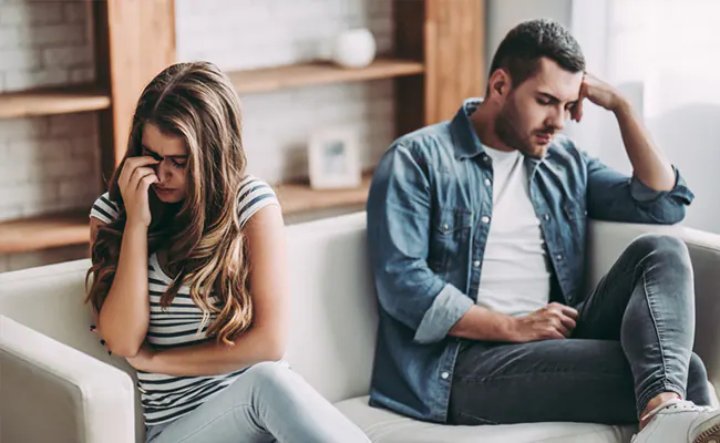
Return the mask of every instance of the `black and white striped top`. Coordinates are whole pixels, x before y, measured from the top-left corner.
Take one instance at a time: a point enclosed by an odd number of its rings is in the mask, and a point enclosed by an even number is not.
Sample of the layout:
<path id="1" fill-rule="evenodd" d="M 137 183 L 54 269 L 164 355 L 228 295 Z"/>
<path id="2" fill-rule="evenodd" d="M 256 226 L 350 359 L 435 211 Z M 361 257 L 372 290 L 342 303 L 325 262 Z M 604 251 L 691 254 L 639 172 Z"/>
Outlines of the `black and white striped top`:
<path id="1" fill-rule="evenodd" d="M 245 369 L 226 374 L 214 376 L 184 376 L 180 377 L 141 371 L 137 371 L 138 383 L 146 426 L 151 426 L 174 420 L 196 408 L 231 384 Z M 213 315 L 203 323 L 203 313 L 193 302 L 189 294 L 189 287 L 182 285 L 170 306 L 164 310 L 160 307 L 160 298 L 172 281 L 160 268 L 156 253 L 152 253 L 148 260 L 150 318 L 147 339 L 158 350 L 205 342 L 207 326 L 215 319 Z M 239 218 L 241 228 L 259 210 L 271 204 L 279 204 L 271 186 L 249 175 L 242 183 L 239 195 Z M 96 199 L 89 215 L 107 223 L 113 221 L 118 215 L 118 206 L 109 199 L 108 192 Z M 214 302 L 214 296 L 209 299 Z"/>

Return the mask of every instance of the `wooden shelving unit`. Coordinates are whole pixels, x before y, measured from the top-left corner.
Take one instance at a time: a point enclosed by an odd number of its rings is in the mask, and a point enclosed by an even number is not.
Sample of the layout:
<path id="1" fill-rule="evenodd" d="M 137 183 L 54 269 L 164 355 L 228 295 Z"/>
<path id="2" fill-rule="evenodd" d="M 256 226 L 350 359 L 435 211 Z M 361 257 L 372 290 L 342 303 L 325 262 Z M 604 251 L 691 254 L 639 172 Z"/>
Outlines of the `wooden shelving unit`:
<path id="1" fill-rule="evenodd" d="M 77 86 L 4 93 L 0 94 L 0 118 L 18 118 L 57 114 L 104 110 L 110 107 L 111 103 L 109 94 L 92 85 L 81 85 Z"/>
<path id="2" fill-rule="evenodd" d="M 295 215 L 312 211 L 348 207 L 360 206 L 366 204 L 371 178 L 371 172 L 364 175 L 361 185 L 357 188 L 332 190 L 312 190 L 306 182 L 288 183 L 275 186 L 275 191 L 282 206 L 284 215 Z"/>
<path id="3" fill-rule="evenodd" d="M 87 244 L 89 240 L 88 211 L 74 211 L 10 221 L 0 222 L 0 253 L 5 254 L 35 251 L 57 247 Z"/>
<path id="4" fill-rule="evenodd" d="M 395 25 L 395 53 L 393 57 L 381 57 L 363 69 L 345 69 L 326 63 L 315 62 L 263 69 L 230 72 L 229 75 L 239 94 L 261 93 L 308 86 L 387 79 L 395 79 L 396 123 L 398 135 L 451 117 L 465 97 L 483 95 L 484 58 L 483 19 L 485 0 L 395 0 L 393 18 Z M 0 94 L 0 118 L 14 118 L 77 112 L 98 111 L 102 172 L 107 178 L 122 158 L 136 101 L 145 84 L 162 69 L 175 61 L 174 0 L 155 0 L 151 2 L 129 2 L 122 0 L 92 1 L 97 77 L 97 84 Z M 31 251 L 86 243 L 89 237 L 87 210 L 80 213 L 67 213 L 0 222 L 0 254 Z M 279 185 L 275 188 L 287 216 L 314 211 L 363 205 L 366 201 L 370 178 L 368 174 L 359 189 L 330 191 L 314 191 L 305 183 L 288 183 Z"/>
<path id="5" fill-rule="evenodd" d="M 36 217 L 0 222 L 0 254 L 5 254 L 37 251 L 56 247 L 88 244 L 89 238 L 88 211 L 73 211 Z M 318 210 L 359 206 L 366 202 L 370 183 L 371 173 L 364 175 L 361 186 L 357 188 L 332 190 L 312 190 L 307 182 L 301 181 L 278 185 L 274 187 L 285 216 L 292 216 Z"/>
<path id="6" fill-rule="evenodd" d="M 422 74 L 424 70 L 423 62 L 388 58 L 379 58 L 367 67 L 355 69 L 346 69 L 327 62 L 314 62 L 262 69 L 230 72 L 229 76 L 238 93 L 243 94 L 249 93 L 270 92 L 290 88 L 337 83 L 357 82 Z"/>

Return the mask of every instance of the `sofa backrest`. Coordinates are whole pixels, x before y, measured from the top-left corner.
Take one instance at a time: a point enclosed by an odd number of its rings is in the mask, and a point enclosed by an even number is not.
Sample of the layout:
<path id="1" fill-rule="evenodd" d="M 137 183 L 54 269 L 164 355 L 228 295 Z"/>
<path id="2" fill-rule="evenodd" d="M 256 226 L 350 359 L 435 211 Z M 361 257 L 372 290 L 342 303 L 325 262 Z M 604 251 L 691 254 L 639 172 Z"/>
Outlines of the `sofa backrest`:
<path id="1" fill-rule="evenodd" d="M 294 225 L 286 227 L 292 321 L 286 360 L 325 396 L 333 401 L 368 393 L 377 319 L 365 249 L 365 213 L 357 213 L 346 216 Z M 0 313 L 55 339 L 113 365 L 134 376 L 134 371 L 120 358 L 109 356 L 89 328 L 91 317 L 88 306 L 83 303 L 85 274 L 90 264 L 88 259 L 0 274 Z"/>
<path id="2" fill-rule="evenodd" d="M 329 400 L 334 401 L 368 393 L 375 342 L 377 323 L 376 303 L 368 263 L 366 248 L 365 212 L 294 225 L 286 228 L 292 313 L 289 343 L 286 360 Z M 88 259 L 0 274 L 0 313 L 64 343 L 133 374 L 133 370 L 122 359 L 108 356 L 94 335 L 88 331 L 91 319 L 87 306 L 82 303 L 84 275 L 89 265 Z M 711 381 L 720 389 L 720 328 L 717 320 L 720 316 L 720 305 L 717 301 L 720 285 L 717 270 L 720 265 L 720 236 L 678 227 L 654 227 L 614 223 L 592 222 L 589 231 L 590 259 L 588 263 L 590 284 L 594 284 L 611 265 L 626 245 L 636 236 L 647 231 L 678 235 L 688 244 L 695 269 L 697 304 L 696 350 L 706 362 Z"/>
<path id="3" fill-rule="evenodd" d="M 336 401 L 368 393 L 375 343 L 377 324 L 376 304 L 366 249 L 365 212 L 289 226 L 287 230 L 292 320 L 290 339 L 286 358 L 294 369 L 302 375 L 329 400 Z"/>

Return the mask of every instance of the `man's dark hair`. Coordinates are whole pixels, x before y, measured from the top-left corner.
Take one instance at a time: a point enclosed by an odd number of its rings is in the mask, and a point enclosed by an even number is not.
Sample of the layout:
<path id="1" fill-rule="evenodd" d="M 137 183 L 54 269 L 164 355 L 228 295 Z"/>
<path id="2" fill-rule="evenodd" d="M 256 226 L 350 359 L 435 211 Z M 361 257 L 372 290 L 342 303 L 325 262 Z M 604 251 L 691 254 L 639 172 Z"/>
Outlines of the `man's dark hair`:
<path id="1" fill-rule="evenodd" d="M 546 57 L 554 61 L 565 70 L 575 73 L 585 70 L 585 60 L 578 42 L 565 28 L 556 22 L 546 19 L 538 19 L 523 22 L 510 30 L 498 47 L 491 64 L 490 74 L 500 68 L 506 69 L 510 75 L 515 88 L 537 71 L 540 58 Z"/>

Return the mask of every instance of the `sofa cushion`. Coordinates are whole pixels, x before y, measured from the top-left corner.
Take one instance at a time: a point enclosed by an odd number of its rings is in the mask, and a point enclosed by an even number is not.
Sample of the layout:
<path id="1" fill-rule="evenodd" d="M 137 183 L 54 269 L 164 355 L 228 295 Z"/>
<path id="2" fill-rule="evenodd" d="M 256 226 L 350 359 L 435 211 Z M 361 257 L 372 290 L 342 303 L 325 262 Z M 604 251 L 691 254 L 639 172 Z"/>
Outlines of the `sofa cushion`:
<path id="1" fill-rule="evenodd" d="M 509 425 L 457 426 L 423 422 L 399 415 L 387 410 L 368 406 L 368 396 L 361 396 L 335 403 L 336 407 L 360 427 L 374 443 L 439 443 L 443 442 L 464 443 L 506 443 L 539 442 L 568 443 L 572 442 L 595 443 L 620 443 L 629 442 L 632 435 L 636 431 L 636 426 L 615 426 L 587 423 L 553 422 Z"/>

